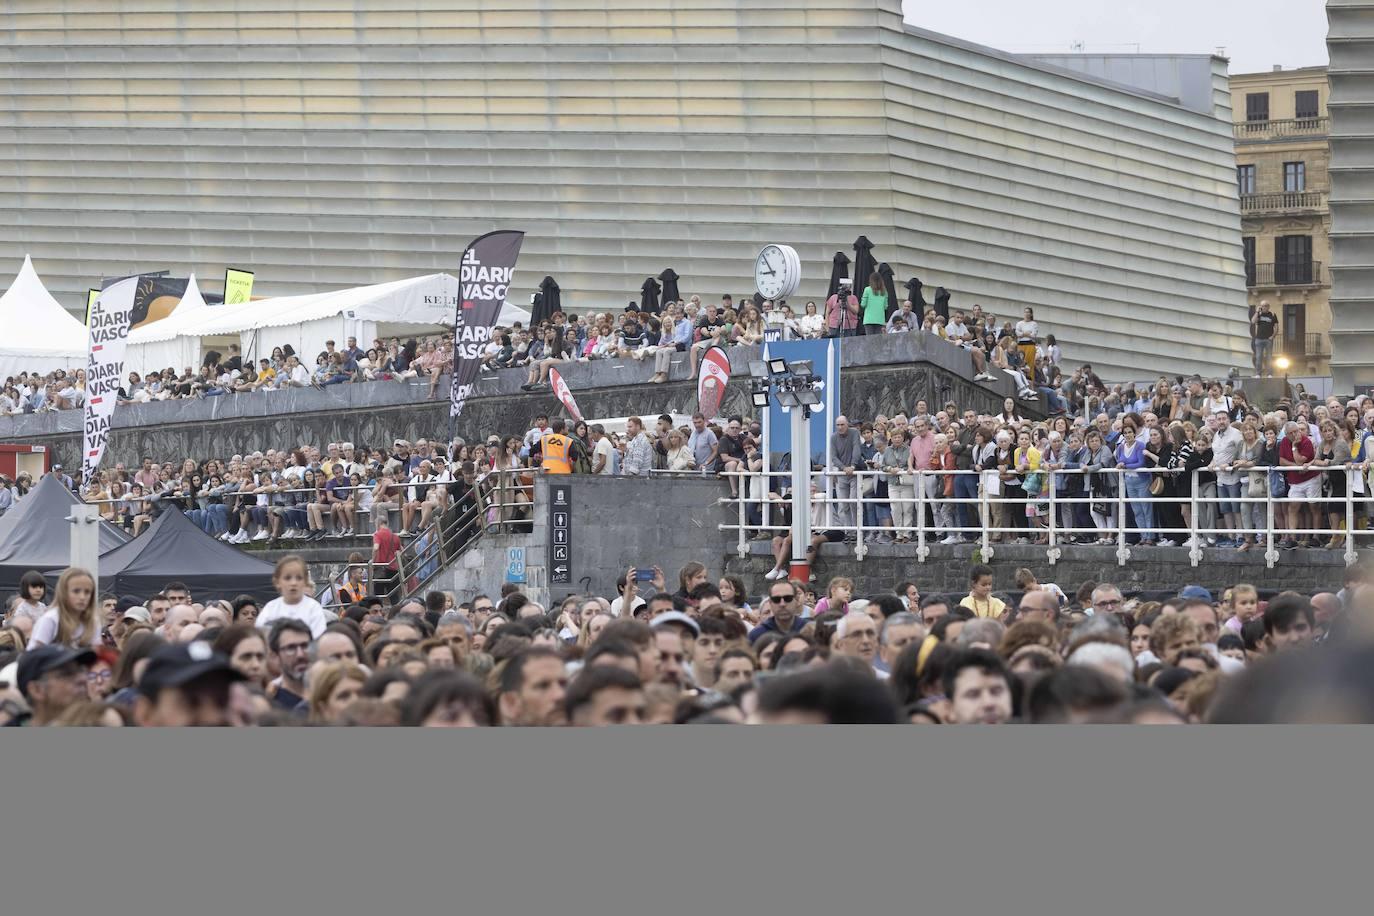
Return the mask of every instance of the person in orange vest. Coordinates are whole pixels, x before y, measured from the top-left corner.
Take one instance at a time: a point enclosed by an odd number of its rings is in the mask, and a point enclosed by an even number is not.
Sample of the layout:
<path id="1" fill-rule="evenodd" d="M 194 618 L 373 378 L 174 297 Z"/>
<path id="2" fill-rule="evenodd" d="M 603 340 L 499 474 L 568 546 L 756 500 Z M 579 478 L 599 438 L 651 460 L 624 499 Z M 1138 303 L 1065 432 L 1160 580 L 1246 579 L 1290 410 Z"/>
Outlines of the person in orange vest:
<path id="1" fill-rule="evenodd" d="M 564 434 L 566 427 L 565 420 L 556 419 L 551 423 L 550 432 L 541 437 L 542 468 L 549 474 L 571 474 L 574 457 L 572 439 Z"/>

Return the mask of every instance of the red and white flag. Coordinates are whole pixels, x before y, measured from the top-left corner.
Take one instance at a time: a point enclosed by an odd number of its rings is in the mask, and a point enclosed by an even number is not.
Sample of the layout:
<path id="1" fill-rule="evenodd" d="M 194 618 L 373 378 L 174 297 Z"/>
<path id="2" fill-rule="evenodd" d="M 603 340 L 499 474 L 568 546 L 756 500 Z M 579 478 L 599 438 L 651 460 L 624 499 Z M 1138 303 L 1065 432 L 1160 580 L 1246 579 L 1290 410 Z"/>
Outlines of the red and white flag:
<path id="1" fill-rule="evenodd" d="M 549 374 L 550 383 L 553 391 L 576 423 L 582 421 L 583 417 L 573 396 L 568 386 L 562 378 L 560 373 L 555 369 L 551 368 Z"/>
<path id="2" fill-rule="evenodd" d="M 701 361 L 698 383 L 698 409 L 708 419 L 713 418 L 719 409 L 730 377 L 730 364 L 724 350 L 714 347 L 707 350 Z"/>

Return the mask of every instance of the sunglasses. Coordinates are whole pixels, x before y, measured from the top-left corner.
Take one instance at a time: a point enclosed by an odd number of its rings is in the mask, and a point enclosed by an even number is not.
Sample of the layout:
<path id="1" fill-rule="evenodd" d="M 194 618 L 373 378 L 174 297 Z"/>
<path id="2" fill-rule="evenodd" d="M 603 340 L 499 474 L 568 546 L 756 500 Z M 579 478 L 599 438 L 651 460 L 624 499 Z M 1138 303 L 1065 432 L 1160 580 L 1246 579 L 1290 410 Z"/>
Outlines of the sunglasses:
<path id="1" fill-rule="evenodd" d="M 789 595 L 775 595 L 770 597 L 770 601 L 775 604 L 783 604 L 795 600 L 797 596 L 794 593 Z"/>

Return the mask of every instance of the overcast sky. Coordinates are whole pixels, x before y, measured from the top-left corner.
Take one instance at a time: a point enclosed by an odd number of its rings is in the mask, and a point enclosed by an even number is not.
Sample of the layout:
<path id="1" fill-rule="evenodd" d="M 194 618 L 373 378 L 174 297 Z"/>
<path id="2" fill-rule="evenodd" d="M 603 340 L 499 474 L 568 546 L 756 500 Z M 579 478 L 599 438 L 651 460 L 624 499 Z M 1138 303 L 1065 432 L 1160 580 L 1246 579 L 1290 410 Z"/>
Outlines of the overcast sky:
<path id="1" fill-rule="evenodd" d="M 903 0 L 905 19 L 914 25 L 1011 52 L 1064 53 L 1081 40 L 1089 53 L 1212 53 L 1223 47 L 1233 73 L 1264 71 L 1279 63 L 1286 68 L 1325 65 L 1328 60 L 1325 45 L 1327 23 L 1323 0 L 1039 0 L 1033 3 L 1026 0 Z"/>

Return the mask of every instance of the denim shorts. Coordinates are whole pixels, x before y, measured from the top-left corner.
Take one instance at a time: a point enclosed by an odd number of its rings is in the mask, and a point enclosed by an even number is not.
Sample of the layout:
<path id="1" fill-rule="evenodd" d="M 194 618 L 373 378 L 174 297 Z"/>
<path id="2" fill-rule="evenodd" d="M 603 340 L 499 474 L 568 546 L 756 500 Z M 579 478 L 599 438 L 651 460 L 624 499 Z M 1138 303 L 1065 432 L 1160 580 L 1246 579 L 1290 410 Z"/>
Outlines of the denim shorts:
<path id="1" fill-rule="evenodd" d="M 1238 514 L 1241 509 L 1241 503 L 1234 501 L 1240 499 L 1242 495 L 1242 483 L 1224 484 L 1217 482 L 1217 488 L 1219 500 L 1218 511 L 1223 514 Z"/>

